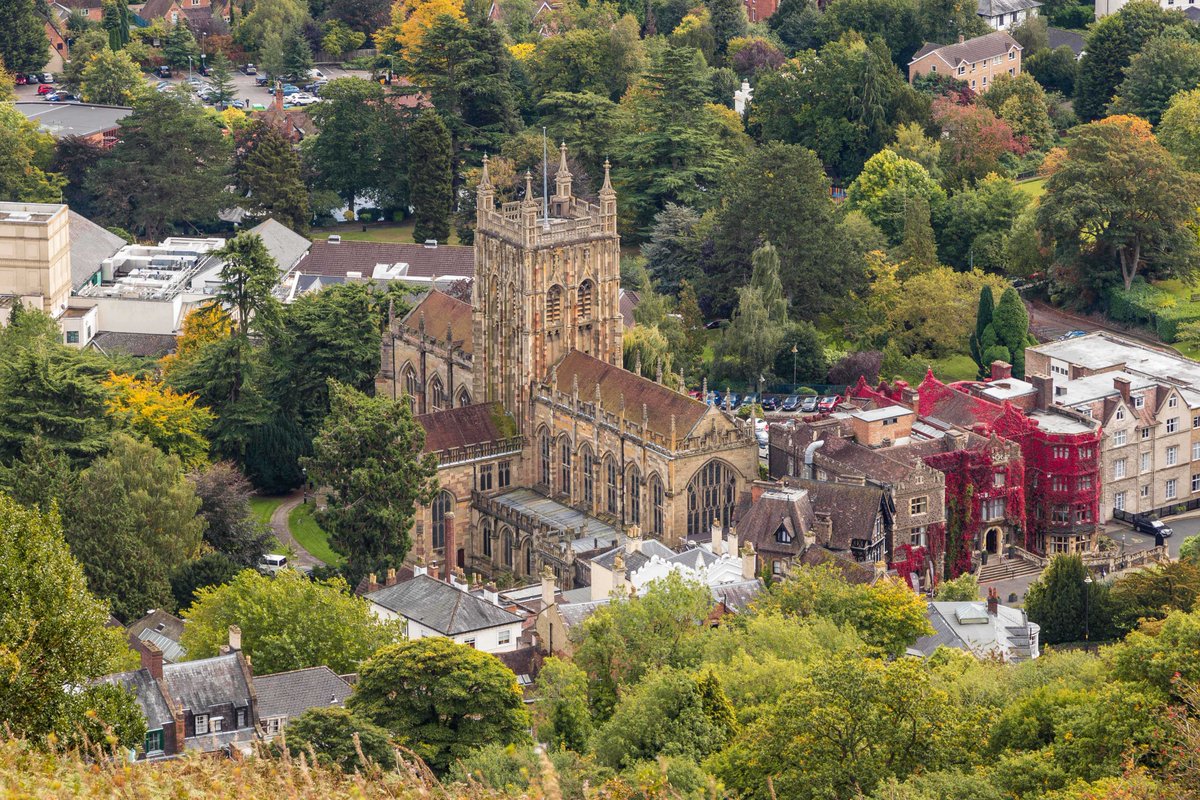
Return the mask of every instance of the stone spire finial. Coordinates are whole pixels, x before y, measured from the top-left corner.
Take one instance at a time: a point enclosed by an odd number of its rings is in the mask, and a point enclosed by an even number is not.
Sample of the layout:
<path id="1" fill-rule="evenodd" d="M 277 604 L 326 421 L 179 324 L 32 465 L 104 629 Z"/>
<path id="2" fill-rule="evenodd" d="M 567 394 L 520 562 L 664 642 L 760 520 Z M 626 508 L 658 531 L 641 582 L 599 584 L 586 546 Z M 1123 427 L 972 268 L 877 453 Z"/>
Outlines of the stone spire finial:
<path id="1" fill-rule="evenodd" d="M 675 449 L 677 436 L 676 431 L 676 415 L 672 414 L 670 417 L 670 436 L 672 445 L 672 449 Z"/>
<path id="2" fill-rule="evenodd" d="M 577 400 L 579 395 L 579 384 L 578 373 L 574 373 L 572 376 L 572 393 L 573 397 Z"/>
<path id="3" fill-rule="evenodd" d="M 567 160 L 567 147 L 564 140 L 560 145 L 560 161 L 558 171 L 558 175 L 565 175 L 569 176 L 571 174 L 568 167 Z"/>
<path id="4" fill-rule="evenodd" d="M 656 382 L 662 385 L 663 377 L 663 362 L 660 356 L 657 362 L 656 373 Z"/>
<path id="5" fill-rule="evenodd" d="M 423 309 L 419 317 L 418 327 L 421 334 L 424 334 L 426 327 L 426 323 L 425 314 Z"/>
<path id="6" fill-rule="evenodd" d="M 572 185 L 572 175 L 567 164 L 567 150 L 565 140 L 560 147 L 560 160 L 555 179 L 556 197 L 565 199 L 571 197 Z"/>
<path id="7" fill-rule="evenodd" d="M 482 170 L 479 185 L 480 188 L 491 188 L 492 184 L 491 184 L 489 168 L 489 156 L 485 153 L 482 160 Z"/>
<path id="8" fill-rule="evenodd" d="M 454 341 L 454 339 L 452 327 L 452 323 L 448 322 L 446 332 L 446 342 L 452 345 Z"/>
<path id="9" fill-rule="evenodd" d="M 687 393 L 686 385 L 685 381 L 685 377 L 682 369 L 677 373 L 678 383 L 678 391 L 682 394 L 686 395 Z"/>
<path id="10" fill-rule="evenodd" d="M 610 161 L 606 158 L 604 162 L 604 177 L 602 186 L 600 192 L 601 196 L 608 195 L 614 195 L 615 193 L 611 184 L 610 173 Z"/>
<path id="11" fill-rule="evenodd" d="M 596 406 L 598 411 L 600 406 L 602 397 L 601 394 L 601 390 L 599 380 L 595 386 L 594 398 Z"/>
<path id="12" fill-rule="evenodd" d="M 648 415 L 648 406 L 645 404 L 643 404 L 642 409 L 642 422 L 643 428 L 648 428 L 648 424 L 649 420 Z"/>
<path id="13" fill-rule="evenodd" d="M 702 377 L 702 395 L 701 400 L 706 403 L 708 402 L 708 391 L 707 376 Z"/>
<path id="14" fill-rule="evenodd" d="M 389 298 L 388 305 L 388 314 L 387 318 L 389 331 L 394 331 L 395 323 L 395 313 L 394 298 Z"/>
<path id="15" fill-rule="evenodd" d="M 633 372 L 640 377 L 642 372 L 641 353 L 640 348 L 635 353 L 635 363 Z"/>
<path id="16" fill-rule="evenodd" d="M 525 196 L 523 202 L 526 204 L 535 204 L 535 199 L 533 194 L 532 175 L 531 171 L 527 170 L 525 178 Z"/>

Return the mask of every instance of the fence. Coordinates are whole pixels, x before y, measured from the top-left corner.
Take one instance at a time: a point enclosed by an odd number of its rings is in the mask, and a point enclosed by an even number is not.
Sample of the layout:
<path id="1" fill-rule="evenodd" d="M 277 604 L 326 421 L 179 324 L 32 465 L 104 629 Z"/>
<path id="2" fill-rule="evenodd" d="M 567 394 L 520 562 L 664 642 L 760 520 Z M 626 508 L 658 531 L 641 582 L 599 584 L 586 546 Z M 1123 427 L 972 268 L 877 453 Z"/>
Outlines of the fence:
<path id="1" fill-rule="evenodd" d="M 358 58 L 367 57 L 373 57 L 377 55 L 377 50 L 374 48 L 364 48 L 362 49 L 354 50 L 338 55 L 325 51 L 319 51 L 314 56 L 314 63 L 318 65 L 338 65 Z"/>
<path id="2" fill-rule="evenodd" d="M 1135 513 L 1120 509 L 1114 508 L 1112 512 L 1113 518 L 1126 522 L 1132 523 L 1136 517 L 1147 517 L 1153 519 L 1158 519 L 1200 509 L 1200 497 L 1164 506 L 1145 512 L 1139 512 Z"/>

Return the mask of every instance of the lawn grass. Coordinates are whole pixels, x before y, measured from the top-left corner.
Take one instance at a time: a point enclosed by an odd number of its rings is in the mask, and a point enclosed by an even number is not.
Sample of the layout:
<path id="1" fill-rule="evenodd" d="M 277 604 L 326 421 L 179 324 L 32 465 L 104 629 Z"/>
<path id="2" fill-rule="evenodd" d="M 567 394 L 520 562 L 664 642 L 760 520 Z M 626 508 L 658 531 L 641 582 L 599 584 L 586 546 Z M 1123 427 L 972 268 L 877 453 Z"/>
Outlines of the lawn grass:
<path id="1" fill-rule="evenodd" d="M 284 497 L 251 497 L 250 502 L 251 510 L 256 520 L 262 524 L 269 525 L 272 516 L 275 510 L 283 501 Z"/>
<path id="2" fill-rule="evenodd" d="M 970 355 L 958 354 L 939 359 L 921 360 L 917 358 L 912 359 L 913 365 L 912 371 L 901 376 L 912 386 L 916 386 L 924 379 L 926 367 L 932 367 L 935 376 L 940 380 L 947 383 L 958 381 L 975 380 L 979 369 Z"/>
<path id="3" fill-rule="evenodd" d="M 323 240 L 332 234 L 340 235 L 343 241 L 361 241 L 395 243 L 413 243 L 414 222 L 410 219 L 400 223 L 388 222 L 366 223 L 366 231 L 363 230 L 363 223 L 345 223 L 313 229 L 310 233 L 314 241 Z M 451 229 L 449 239 L 441 244 L 457 245 L 459 242 L 455 231 Z"/>
<path id="4" fill-rule="evenodd" d="M 1033 199 L 1037 199 L 1041 197 L 1045 190 L 1046 178 L 1042 177 L 1038 177 L 1019 182 L 1016 185 L 1018 189 Z"/>
<path id="5" fill-rule="evenodd" d="M 341 566 L 344 562 L 344 557 L 332 549 L 329 543 L 328 535 L 317 523 L 312 515 L 313 505 L 302 503 L 294 508 L 289 514 L 288 525 L 293 536 L 301 546 L 316 558 L 332 566 Z"/>

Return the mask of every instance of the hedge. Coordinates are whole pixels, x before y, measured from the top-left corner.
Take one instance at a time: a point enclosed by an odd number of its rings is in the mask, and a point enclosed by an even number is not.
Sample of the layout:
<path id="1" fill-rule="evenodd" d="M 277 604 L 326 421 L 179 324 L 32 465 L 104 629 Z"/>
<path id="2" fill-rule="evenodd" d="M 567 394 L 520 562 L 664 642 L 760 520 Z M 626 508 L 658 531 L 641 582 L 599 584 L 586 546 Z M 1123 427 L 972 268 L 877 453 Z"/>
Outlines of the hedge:
<path id="1" fill-rule="evenodd" d="M 1178 284 L 1178 293 L 1174 293 L 1163 286 L 1150 284 L 1138 278 L 1128 291 L 1118 286 L 1111 289 L 1108 298 L 1108 314 L 1113 320 L 1142 325 L 1153 329 L 1164 342 L 1169 343 L 1176 341 L 1179 324 L 1200 320 L 1200 301 L 1195 300 L 1186 285 L 1174 281 L 1166 284 Z M 1188 299 L 1180 299 L 1184 294 Z"/>

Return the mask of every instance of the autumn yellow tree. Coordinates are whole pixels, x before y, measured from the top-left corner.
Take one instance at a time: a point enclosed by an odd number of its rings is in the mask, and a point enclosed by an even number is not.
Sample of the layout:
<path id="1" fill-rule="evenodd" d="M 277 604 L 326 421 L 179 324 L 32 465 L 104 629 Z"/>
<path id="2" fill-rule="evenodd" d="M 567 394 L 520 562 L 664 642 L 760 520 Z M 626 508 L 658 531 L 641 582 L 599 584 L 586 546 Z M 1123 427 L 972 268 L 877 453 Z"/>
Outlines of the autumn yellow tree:
<path id="1" fill-rule="evenodd" d="M 194 309 L 185 318 L 181 333 L 177 338 L 176 352 L 160 358 L 159 365 L 165 375 L 169 375 L 172 371 L 189 362 L 206 345 L 228 338 L 232 333 L 232 322 L 228 313 L 218 304 L 210 304 Z"/>
<path id="2" fill-rule="evenodd" d="M 106 404 L 108 413 L 136 435 L 143 436 L 164 452 L 178 456 L 187 470 L 204 465 L 208 461 L 209 443 L 205 434 L 214 419 L 212 412 L 204 406 L 197 406 L 195 395 L 178 393 L 156 380 L 139 378 L 129 375 L 110 373 L 104 385 L 111 392 Z"/>
<path id="3" fill-rule="evenodd" d="M 461 21 L 467 19 L 463 10 L 463 0 L 397 0 L 392 7 L 391 23 L 377 32 L 376 38 L 385 52 L 393 52 L 409 56 L 419 48 L 426 32 L 440 16 L 447 15 Z"/>

